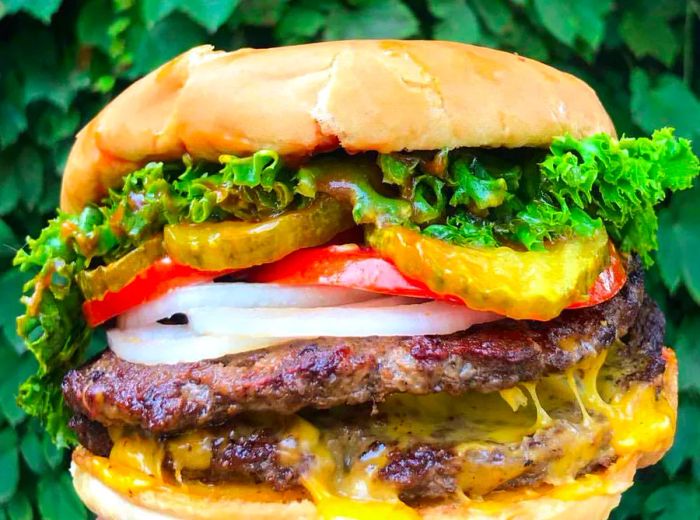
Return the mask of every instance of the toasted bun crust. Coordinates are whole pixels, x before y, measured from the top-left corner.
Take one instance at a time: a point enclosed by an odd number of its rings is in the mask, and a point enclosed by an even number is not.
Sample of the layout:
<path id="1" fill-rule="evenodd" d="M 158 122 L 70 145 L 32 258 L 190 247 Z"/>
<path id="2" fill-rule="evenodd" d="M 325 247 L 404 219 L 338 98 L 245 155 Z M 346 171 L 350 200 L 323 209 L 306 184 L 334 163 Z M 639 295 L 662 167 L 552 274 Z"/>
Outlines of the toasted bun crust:
<path id="1" fill-rule="evenodd" d="M 71 470 L 75 487 L 82 501 L 103 520 L 159 520 L 174 519 L 213 520 L 277 520 L 285 518 L 304 520 L 321 520 L 312 501 L 299 496 L 284 496 L 259 489 L 240 496 L 188 493 L 181 488 L 167 485 L 141 490 L 131 489 L 123 494 L 109 487 L 89 470 L 95 457 L 82 447 L 74 452 Z M 534 520 L 604 520 L 619 502 L 622 492 L 632 485 L 636 469 L 656 463 L 671 446 L 673 439 L 673 434 L 660 441 L 656 451 L 632 454 L 621 459 L 604 472 L 597 485 L 589 485 L 590 491 L 563 498 L 557 494 L 557 488 L 543 492 L 532 490 L 513 492 L 497 499 L 474 502 L 438 504 L 420 508 L 418 512 L 425 520 Z M 661 394 L 675 411 L 677 407 L 677 360 L 671 349 L 665 349 L 666 369 L 661 382 Z"/>
<path id="2" fill-rule="evenodd" d="M 197 158 L 214 160 L 222 153 L 244 155 L 268 147 L 288 156 L 303 156 L 340 147 L 352 152 L 374 150 L 382 152 L 464 147 L 496 147 L 547 146 L 555 136 L 567 133 L 579 137 L 603 131 L 615 136 L 615 129 L 593 90 L 583 81 L 541 63 L 514 54 L 452 42 L 428 41 L 364 41 L 331 42 L 260 50 L 244 49 L 229 53 L 214 50 L 209 45 L 193 48 L 133 84 L 98 114 L 78 135 L 65 167 L 60 206 L 67 211 L 78 211 L 87 203 L 101 199 L 108 188 L 119 185 L 123 175 L 151 160 L 175 160 L 187 152 Z"/>
<path id="3" fill-rule="evenodd" d="M 113 490 L 91 474 L 74 461 L 71 469 L 75 488 L 86 506 L 97 514 L 99 520 L 170 520 L 181 519 L 204 520 L 277 520 L 284 519 L 307 520 L 322 520 L 312 502 L 306 499 L 288 502 L 255 502 L 233 499 L 220 499 L 213 501 L 203 497 L 183 494 L 175 499 L 168 493 L 149 492 L 127 497 Z M 524 496 L 522 501 L 499 504 L 479 503 L 478 507 L 472 508 L 468 503 L 432 506 L 420 509 L 419 513 L 424 520 L 536 520 L 604 520 L 619 503 L 622 492 L 632 485 L 636 465 L 627 465 L 610 474 L 608 479 L 611 491 L 577 500 L 565 500 L 547 497 L 528 498 Z"/>

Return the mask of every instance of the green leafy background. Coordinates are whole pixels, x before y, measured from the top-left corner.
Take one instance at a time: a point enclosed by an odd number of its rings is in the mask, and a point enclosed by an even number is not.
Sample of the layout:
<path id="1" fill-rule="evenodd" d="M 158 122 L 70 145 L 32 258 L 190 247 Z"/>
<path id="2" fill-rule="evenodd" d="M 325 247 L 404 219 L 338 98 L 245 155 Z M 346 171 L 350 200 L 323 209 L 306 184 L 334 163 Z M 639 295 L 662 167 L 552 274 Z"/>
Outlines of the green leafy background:
<path id="1" fill-rule="evenodd" d="M 81 519 L 89 516 L 73 492 L 67 470 L 68 454 L 54 448 L 34 421 L 27 419 L 14 400 L 18 383 L 36 368 L 14 332 L 22 275 L 10 268 L 10 259 L 27 234 L 35 235 L 57 206 L 61 172 L 75 132 L 111 98 L 134 79 L 194 44 L 209 42 L 223 49 L 300 43 L 315 40 L 349 38 L 437 38 L 477 43 L 506 49 L 550 63 L 583 77 L 597 90 L 621 132 L 638 136 L 668 124 L 676 127 L 679 135 L 695 139 L 695 151 L 700 152 L 700 75 L 695 72 L 699 46 L 700 0 L 393 0 L 111 0 L 0 0 L 0 519 Z M 676 347 L 681 362 L 679 430 L 674 448 L 658 466 L 639 472 L 636 486 L 626 494 L 615 518 L 700 518 L 700 252 L 700 187 L 677 195 L 660 212 L 660 251 L 647 283 L 669 318 L 667 342 Z"/>

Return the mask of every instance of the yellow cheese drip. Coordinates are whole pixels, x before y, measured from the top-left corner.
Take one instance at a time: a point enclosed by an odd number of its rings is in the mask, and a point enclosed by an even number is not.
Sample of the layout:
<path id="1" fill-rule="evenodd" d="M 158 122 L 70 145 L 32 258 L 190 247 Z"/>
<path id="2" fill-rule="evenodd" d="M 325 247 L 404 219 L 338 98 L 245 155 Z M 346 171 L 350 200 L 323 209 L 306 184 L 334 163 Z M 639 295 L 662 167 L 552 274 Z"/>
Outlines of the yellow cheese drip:
<path id="1" fill-rule="evenodd" d="M 597 378 L 607 356 L 604 352 L 559 375 L 550 376 L 537 383 L 522 384 L 533 403 L 529 406 L 527 395 L 517 387 L 500 392 L 501 401 L 493 401 L 498 395 L 472 394 L 457 398 L 438 394 L 414 400 L 402 395 L 392 400 L 389 410 L 397 410 L 395 417 L 389 420 L 387 431 L 392 431 L 399 443 L 409 441 L 418 433 L 427 435 L 446 416 L 461 415 L 488 429 L 484 438 L 496 442 L 512 442 L 552 425 L 554 421 L 545 408 L 570 403 L 572 394 L 582 414 L 581 433 L 590 436 L 592 449 L 594 437 L 606 428 L 594 429 L 594 418 L 605 417 L 612 431 L 611 443 L 619 458 L 618 464 L 625 464 L 640 454 L 657 452 L 666 448 L 671 441 L 676 419 L 674 410 L 653 384 L 637 383 L 623 394 L 606 393 L 608 402 L 601 395 L 601 386 L 606 389 L 606 378 Z M 417 512 L 400 501 L 395 488 L 377 477 L 376 473 L 387 463 L 387 451 L 380 446 L 365 454 L 346 471 L 339 469 L 327 442 L 317 427 L 297 416 L 279 447 L 280 462 L 288 464 L 310 463 L 300 480 L 316 504 L 320 517 L 324 520 L 372 520 L 377 519 L 416 520 L 420 518 Z M 164 442 L 112 427 L 110 434 L 114 442 L 108 465 L 101 469 L 101 478 L 115 488 L 138 492 L 155 485 L 178 489 L 163 480 L 162 467 L 167 452 L 179 481 L 184 469 L 205 470 L 211 462 L 212 439 L 204 432 L 193 432 Z M 474 508 L 497 508 L 498 504 L 543 494 L 566 500 L 580 499 L 596 494 L 621 491 L 621 482 L 611 482 L 605 475 L 591 474 L 572 480 L 570 468 L 592 457 L 587 451 L 585 439 L 577 448 L 552 465 L 552 476 L 557 486 L 489 494 L 484 502 L 472 501 L 462 495 L 462 501 Z M 224 484 L 212 486 L 190 482 L 181 492 L 222 495 L 230 493 L 234 496 L 249 488 Z M 454 451 L 458 454 L 478 446 L 480 440 L 461 442 Z M 487 475 L 483 475 L 485 491 L 492 488 Z M 497 469 L 494 465 L 488 472 L 498 481 Z M 466 484 L 466 471 L 460 478 Z M 259 490 L 260 486 L 250 486 L 250 490 Z M 277 494 L 271 491 L 272 501 Z M 471 479 L 479 475 L 472 472 Z"/>
<path id="2" fill-rule="evenodd" d="M 537 385 L 531 382 L 529 383 L 523 383 L 523 385 L 529 393 L 534 405 L 536 409 L 537 417 L 536 423 L 533 427 L 534 431 L 544 428 L 552 424 L 552 420 L 540 402 L 536 389 Z"/>
<path id="3" fill-rule="evenodd" d="M 499 391 L 500 394 L 504 401 L 509 405 L 513 412 L 517 412 L 519 408 L 527 406 L 528 400 L 522 390 L 516 386 L 508 389 L 504 389 Z"/>
<path id="4" fill-rule="evenodd" d="M 319 430 L 300 417 L 290 433 L 298 444 L 298 453 L 312 453 L 314 457 L 313 465 L 301 479 L 302 483 L 314 500 L 320 517 L 325 520 L 373 520 L 378 519 L 419 520 L 420 516 L 412 509 L 399 500 L 396 492 L 389 485 L 380 483 L 378 479 L 372 479 L 373 473 L 379 469 L 379 464 L 385 456 L 383 450 L 370 454 L 368 458 L 353 467 L 348 476 L 339 479 L 335 474 L 335 463 L 331 454 L 326 445 L 322 442 Z"/>
<path id="5" fill-rule="evenodd" d="M 212 439 L 207 435 L 203 435 L 197 432 L 191 432 L 167 442 L 167 448 L 171 456 L 173 463 L 173 469 L 177 480 L 182 483 L 182 470 L 186 468 L 193 470 L 205 470 L 210 467 L 212 455 Z"/>
<path id="6" fill-rule="evenodd" d="M 139 471 L 147 475 L 160 479 L 162 478 L 162 464 L 165 454 L 164 446 L 160 443 L 155 442 L 137 435 L 131 435 L 125 434 L 121 428 L 111 428 L 110 435 L 113 441 L 113 445 L 110 455 L 110 459 L 117 461 L 122 465 Z"/>
<path id="7" fill-rule="evenodd" d="M 583 402 L 583 400 L 579 392 L 577 381 L 576 382 L 575 370 L 570 368 L 566 372 L 565 376 L 568 385 L 573 394 L 578 405 L 581 413 L 584 425 L 590 425 L 592 422 L 591 416 L 589 414 Z"/>

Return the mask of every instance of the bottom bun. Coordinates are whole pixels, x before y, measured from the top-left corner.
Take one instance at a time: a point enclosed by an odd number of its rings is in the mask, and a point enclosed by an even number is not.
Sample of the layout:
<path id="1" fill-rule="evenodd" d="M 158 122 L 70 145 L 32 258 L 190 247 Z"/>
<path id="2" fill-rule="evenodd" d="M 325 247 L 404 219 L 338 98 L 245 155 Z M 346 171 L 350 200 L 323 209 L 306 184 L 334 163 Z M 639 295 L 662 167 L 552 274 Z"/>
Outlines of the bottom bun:
<path id="1" fill-rule="evenodd" d="M 92 455 L 83 452 L 74 462 L 71 469 L 74 485 L 81 499 L 102 520 L 170 520 L 174 519 L 215 520 L 280 520 L 285 519 L 320 520 L 315 504 L 308 499 L 274 502 L 246 500 L 230 497 L 211 498 L 182 491 L 178 493 L 164 487 L 134 494 L 123 494 L 109 487 L 80 464 Z M 621 466 L 615 464 L 603 477 L 602 488 L 592 495 L 575 499 L 566 499 L 525 491 L 519 493 L 520 500 L 511 492 L 506 500 L 466 501 L 462 503 L 450 503 L 419 508 L 415 511 L 425 520 L 469 519 L 482 520 L 527 520 L 603 520 L 618 505 L 623 491 L 631 486 L 637 464 L 635 460 Z"/>
<path id="2" fill-rule="evenodd" d="M 169 484 L 132 469 L 112 464 L 107 458 L 96 456 L 80 446 L 74 451 L 71 469 L 75 489 L 85 504 L 103 520 L 155 520 L 178 519 L 205 520 L 321 520 L 316 505 L 302 494 L 293 492 L 278 493 L 264 486 L 246 485 Z M 673 439 L 673 427 L 651 448 L 622 456 L 605 471 L 583 476 L 570 483 L 552 487 L 526 488 L 515 491 L 494 492 L 482 500 L 460 500 L 415 508 L 416 515 L 427 520 L 467 519 L 482 520 L 604 520 L 619 503 L 622 493 L 631 486 L 637 469 L 657 462 L 670 446 Z M 660 396 L 668 402 L 672 411 L 674 426 L 677 401 L 677 364 L 673 352 L 665 348 L 666 368 L 660 382 Z"/>

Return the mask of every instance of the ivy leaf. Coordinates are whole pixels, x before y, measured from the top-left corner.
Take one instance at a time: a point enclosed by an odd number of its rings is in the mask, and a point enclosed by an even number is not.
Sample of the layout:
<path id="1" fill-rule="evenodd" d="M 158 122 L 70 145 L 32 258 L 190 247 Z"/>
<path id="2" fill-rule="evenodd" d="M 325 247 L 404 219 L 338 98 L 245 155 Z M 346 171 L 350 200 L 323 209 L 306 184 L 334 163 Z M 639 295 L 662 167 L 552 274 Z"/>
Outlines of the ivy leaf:
<path id="1" fill-rule="evenodd" d="M 324 24 L 325 18 L 324 14 L 312 8 L 300 6 L 293 6 L 284 12 L 279 23 L 275 28 L 275 36 L 283 43 L 288 44 L 306 42 L 319 33 Z"/>
<path id="2" fill-rule="evenodd" d="M 44 457 L 50 468 L 55 469 L 59 467 L 63 461 L 67 452 L 65 448 L 59 448 L 53 443 L 50 437 L 46 435 L 42 435 L 42 448 Z"/>
<path id="3" fill-rule="evenodd" d="M 682 281 L 695 301 L 700 303 L 700 263 L 697 259 L 700 255 L 700 235 L 698 231 L 700 227 L 700 185 L 696 185 L 693 189 L 681 193 L 675 194 L 669 207 L 664 209 L 660 214 L 661 221 L 663 226 L 659 231 L 659 240 L 662 245 L 657 254 L 661 275 L 665 284 L 671 292 L 675 292 Z"/>
<path id="4" fill-rule="evenodd" d="M 670 74 L 662 74 L 653 81 L 643 69 L 634 69 L 631 76 L 631 110 L 634 121 L 642 128 L 646 130 L 662 127 L 672 121 L 679 135 L 694 139 L 695 151 L 700 145 L 700 127 L 698 123 L 700 119 L 700 101 L 677 76 Z"/>
<path id="5" fill-rule="evenodd" d="M 478 42 L 482 39 L 481 30 L 476 16 L 469 5 L 463 0 L 429 0 L 428 5 L 429 9 L 434 16 L 439 20 L 434 30 L 434 35 L 436 39 L 459 41 L 469 43 L 474 43 Z"/>
<path id="6" fill-rule="evenodd" d="M 288 0 L 241 0 L 236 11 L 236 21 L 243 24 L 259 27 L 274 27 L 279 22 L 284 8 Z"/>
<path id="7" fill-rule="evenodd" d="M 685 482 L 674 482 L 657 489 L 649 496 L 645 502 L 643 511 L 645 518 L 652 518 L 656 520 L 676 520 L 682 518 L 697 518 L 697 512 L 700 508 L 700 492 L 695 485 Z"/>
<path id="8" fill-rule="evenodd" d="M 7 505 L 6 508 L 7 513 L 10 520 L 32 520 L 33 514 L 31 503 L 25 494 L 18 490 Z"/>
<path id="9" fill-rule="evenodd" d="M 13 429 L 6 427 L 0 431 L 0 475 L 3 475 L 0 479 L 0 504 L 8 501 L 16 491 L 19 480 L 19 460 L 17 448 L 17 435 Z"/>
<path id="10" fill-rule="evenodd" d="M 62 0 L 7 0 L 0 4 L 0 19 L 3 8 L 9 14 L 15 13 L 21 10 L 31 15 L 46 24 L 50 22 L 53 15 L 61 5 Z"/>
<path id="11" fill-rule="evenodd" d="M 21 32 L 6 46 L 14 53 L 18 53 L 23 57 L 16 65 L 24 81 L 22 96 L 24 105 L 40 101 L 46 101 L 66 111 L 79 91 L 89 86 L 90 80 L 87 72 L 59 54 L 61 44 L 58 40 L 57 36 L 48 29 L 40 27 L 36 30 Z M 27 49 L 42 49 L 42 52 L 28 53 Z"/>
<path id="12" fill-rule="evenodd" d="M 44 175 L 42 159 L 36 148 L 29 146 L 23 146 L 17 154 L 14 160 L 14 170 L 13 174 L 18 180 L 19 188 L 23 202 L 29 209 L 33 209 L 42 196 Z"/>
<path id="13" fill-rule="evenodd" d="M 91 0 L 82 6 L 79 13 L 76 27 L 78 39 L 82 44 L 96 47 L 106 53 L 109 53 L 111 41 L 108 30 L 113 20 L 114 14 L 112 8 L 112 3 L 108 0 Z M 149 3 L 149 0 L 145 0 L 143 3 Z"/>
<path id="14" fill-rule="evenodd" d="M 681 282 L 682 278 L 682 258 L 677 249 L 677 243 L 676 232 L 673 225 L 673 218 L 671 210 L 664 208 L 659 213 L 659 224 L 658 235 L 659 249 L 656 255 L 660 274 L 664 284 L 671 293 L 675 293 Z"/>
<path id="15" fill-rule="evenodd" d="M 27 120 L 23 111 L 18 108 L 8 100 L 0 100 L 0 148 L 5 148 L 16 142 L 19 136 L 27 127 Z"/>
<path id="16" fill-rule="evenodd" d="M 605 30 L 605 19 L 612 6 L 612 0 L 593 0 L 586 2 L 563 2 L 559 0 L 534 0 L 535 11 L 545 28 L 557 39 L 570 47 L 574 48 L 577 41 L 585 42 L 586 50 L 593 51 L 597 50 L 602 41 Z"/>
<path id="17" fill-rule="evenodd" d="M 24 344 L 17 334 L 15 318 L 22 312 L 23 308 L 22 304 L 17 300 L 13 298 L 4 298 L 0 300 L 0 332 L 8 344 L 15 348 L 16 353 L 24 353 Z M 23 285 L 29 277 L 16 270 L 10 269 L 0 273 L 0 294 L 20 294 Z"/>
<path id="18" fill-rule="evenodd" d="M 131 78 L 148 73 L 168 60 L 190 48 L 206 41 L 206 34 L 204 30 L 189 18 L 178 13 L 176 13 L 162 20 L 149 30 L 138 24 L 130 26 L 127 38 L 128 47 L 133 54 L 133 65 L 128 72 Z"/>
<path id="19" fill-rule="evenodd" d="M 21 453 L 25 462 L 33 473 L 38 474 L 44 474 L 48 469 L 48 465 L 44 453 L 39 435 L 33 429 L 29 429 L 23 436 L 20 446 Z"/>
<path id="20" fill-rule="evenodd" d="M 671 477 L 674 477 L 682 467 L 686 460 L 693 459 L 693 464 L 696 465 L 700 464 L 700 404 L 697 399 L 686 395 L 679 403 L 678 418 L 675 440 L 672 448 L 665 456 L 662 460 L 662 465 Z"/>
<path id="21" fill-rule="evenodd" d="M 80 121 L 80 114 L 74 110 L 66 112 L 54 106 L 49 106 L 40 113 L 36 121 L 33 125 L 33 134 L 38 144 L 50 147 L 60 141 L 72 138 L 78 129 Z"/>
<path id="22" fill-rule="evenodd" d="M 504 35 L 504 40 L 505 46 L 524 56 L 546 62 L 550 61 L 550 52 L 544 40 L 536 31 L 533 27 L 529 26 L 526 22 L 522 21 L 514 25 L 513 30 Z"/>
<path id="23" fill-rule="evenodd" d="M 13 211 L 18 205 L 20 197 L 20 192 L 17 179 L 14 173 L 14 159 L 8 150 L 4 153 L 0 152 L 0 215 L 5 215 Z"/>
<path id="24" fill-rule="evenodd" d="M 188 15 L 195 21 L 207 29 L 210 34 L 216 31 L 231 15 L 233 11 L 238 4 L 239 0 L 188 0 L 181 2 L 180 9 Z"/>
<path id="25" fill-rule="evenodd" d="M 628 520 L 626 519 L 640 520 L 640 514 L 643 508 L 644 502 L 654 489 L 658 487 L 658 483 L 649 478 L 640 478 L 636 478 L 633 486 L 623 493 L 620 505 L 612 511 L 610 518 L 613 520 Z"/>
<path id="26" fill-rule="evenodd" d="M 328 40 L 374 38 L 406 38 L 417 34 L 419 29 L 418 22 L 409 8 L 399 0 L 368 0 L 355 8 L 349 9 L 339 4 L 332 9 L 326 21 L 326 29 L 323 37 Z"/>
<path id="27" fill-rule="evenodd" d="M 471 2 L 481 19 L 489 30 L 495 34 L 502 35 L 506 35 L 510 33 L 514 30 L 516 25 L 512 11 L 506 0 L 472 0 Z"/>
<path id="28" fill-rule="evenodd" d="M 0 259 L 13 257 L 19 247 L 19 243 L 11 227 L 2 219 L 0 219 Z"/>
<path id="29" fill-rule="evenodd" d="M 0 426 L 6 422 L 14 427 L 20 423 L 25 416 L 24 412 L 19 408 L 15 402 L 17 392 L 17 388 L 12 387 L 16 381 L 11 377 L 15 372 L 19 357 L 15 351 L 8 345 L 4 342 L 0 341 Z"/>
<path id="30" fill-rule="evenodd" d="M 650 55 L 670 67 L 673 64 L 681 48 L 680 35 L 668 24 L 671 18 L 682 13 L 682 10 L 669 9 L 668 6 L 677 5 L 683 5 L 677 2 L 661 2 L 654 0 L 644 0 L 634 9 L 626 10 L 619 27 L 620 36 L 638 59 Z"/>
<path id="31" fill-rule="evenodd" d="M 148 28 L 152 28 L 155 24 L 170 14 L 181 5 L 181 0 L 142 0 L 140 3 L 142 17 Z"/>
<path id="32" fill-rule="evenodd" d="M 679 359 L 679 388 L 682 390 L 689 390 L 700 392 L 700 381 L 697 376 L 700 372 L 700 313 L 693 313 L 685 316 L 678 331 L 675 348 Z"/>
<path id="33" fill-rule="evenodd" d="M 67 519 L 76 520 L 80 520 L 87 519 L 87 513 L 85 508 L 76 494 L 72 484 L 70 476 L 66 471 L 59 474 L 48 474 L 40 479 L 37 489 L 38 507 L 43 520 L 63 520 Z"/>
<path id="34" fill-rule="evenodd" d="M 19 361 L 14 364 L 12 373 L 7 376 L 0 384 L 0 410 L 11 425 L 15 426 L 24 420 L 26 414 L 17 404 L 17 399 L 19 384 L 36 371 L 37 364 L 30 353 L 24 353 L 21 357 Z"/>

